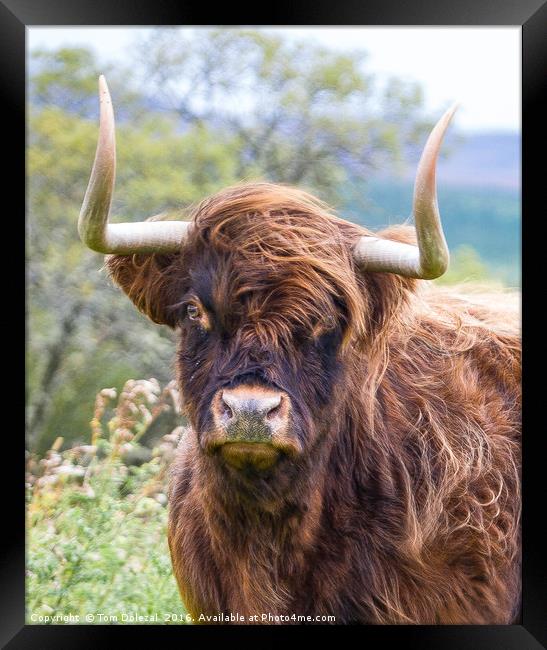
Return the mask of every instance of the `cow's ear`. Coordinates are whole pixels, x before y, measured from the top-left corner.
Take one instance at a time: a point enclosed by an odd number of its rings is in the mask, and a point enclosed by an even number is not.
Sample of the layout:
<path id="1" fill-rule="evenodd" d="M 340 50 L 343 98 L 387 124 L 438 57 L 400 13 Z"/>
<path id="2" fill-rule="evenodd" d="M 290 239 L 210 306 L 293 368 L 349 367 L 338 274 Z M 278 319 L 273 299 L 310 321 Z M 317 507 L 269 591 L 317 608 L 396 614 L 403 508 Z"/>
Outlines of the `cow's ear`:
<path id="1" fill-rule="evenodd" d="M 105 259 L 105 266 L 111 278 L 126 294 L 140 311 L 150 318 L 155 323 L 167 325 L 173 329 L 177 324 L 177 313 L 173 307 L 177 302 L 178 289 L 181 283 L 180 254 L 137 254 L 135 255 L 108 255 Z"/>
<path id="2" fill-rule="evenodd" d="M 391 273 L 359 271 L 363 288 L 366 293 L 366 301 L 369 307 L 368 320 L 369 325 L 368 330 L 370 336 L 374 337 L 380 335 L 390 323 L 397 319 L 404 309 L 409 299 L 417 287 L 418 280 Z M 375 236 L 405 243 L 416 244 L 415 229 L 407 226 L 394 226 L 379 232 Z"/>

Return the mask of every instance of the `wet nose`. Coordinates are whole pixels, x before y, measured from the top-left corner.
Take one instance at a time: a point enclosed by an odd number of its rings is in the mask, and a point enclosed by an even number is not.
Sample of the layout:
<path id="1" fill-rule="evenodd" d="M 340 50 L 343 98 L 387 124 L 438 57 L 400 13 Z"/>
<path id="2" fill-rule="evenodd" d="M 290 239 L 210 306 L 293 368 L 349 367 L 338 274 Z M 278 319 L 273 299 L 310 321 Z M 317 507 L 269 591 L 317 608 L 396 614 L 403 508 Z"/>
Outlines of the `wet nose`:
<path id="1" fill-rule="evenodd" d="M 273 433 L 285 425 L 288 415 L 288 409 L 284 403 L 287 398 L 280 393 L 270 389 L 251 387 L 239 387 L 232 389 L 223 389 L 219 406 L 220 413 L 219 417 L 231 440 L 254 442 L 270 442 Z"/>
<path id="2" fill-rule="evenodd" d="M 222 400 L 229 416 L 236 417 L 240 417 L 265 418 L 270 413 L 279 407 L 281 400 L 281 394 L 269 396 L 261 396 L 242 394 L 234 394 L 224 390 L 222 396 Z"/>

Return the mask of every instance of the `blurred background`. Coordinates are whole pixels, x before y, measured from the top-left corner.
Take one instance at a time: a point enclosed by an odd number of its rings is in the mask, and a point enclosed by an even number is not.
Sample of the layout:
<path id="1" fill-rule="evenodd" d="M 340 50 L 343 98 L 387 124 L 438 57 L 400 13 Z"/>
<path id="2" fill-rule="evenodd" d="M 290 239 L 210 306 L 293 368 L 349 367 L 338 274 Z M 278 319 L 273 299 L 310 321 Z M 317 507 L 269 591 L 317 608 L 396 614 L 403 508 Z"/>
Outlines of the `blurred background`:
<path id="1" fill-rule="evenodd" d="M 107 279 L 101 256 L 86 249 L 78 238 L 76 224 L 94 156 L 98 130 L 97 77 L 106 74 L 117 119 L 118 170 L 112 220 L 138 221 L 163 211 L 176 212 L 241 179 L 262 179 L 300 185 L 325 200 L 342 216 L 375 229 L 406 220 L 410 215 L 414 169 L 430 128 L 454 100 L 461 104 L 444 146 L 438 177 L 439 202 L 452 258 L 450 271 L 438 282 L 471 281 L 517 289 L 520 281 L 520 28 L 191 28 L 29 28 L 27 32 L 28 62 L 27 164 L 28 168 L 27 229 L 28 334 L 27 359 L 28 450 L 39 457 L 62 437 L 63 449 L 88 440 L 98 392 L 107 387 L 122 388 L 128 379 L 155 378 L 162 387 L 173 377 L 174 335 L 168 329 L 149 323 Z"/>

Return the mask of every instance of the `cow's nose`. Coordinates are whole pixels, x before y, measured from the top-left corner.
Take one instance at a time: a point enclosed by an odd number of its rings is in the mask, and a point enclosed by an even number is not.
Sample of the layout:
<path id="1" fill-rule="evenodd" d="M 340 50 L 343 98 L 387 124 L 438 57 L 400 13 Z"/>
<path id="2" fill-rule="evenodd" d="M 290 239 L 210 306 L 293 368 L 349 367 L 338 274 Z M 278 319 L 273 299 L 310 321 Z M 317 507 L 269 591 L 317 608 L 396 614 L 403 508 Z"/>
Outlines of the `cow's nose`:
<path id="1" fill-rule="evenodd" d="M 225 389 L 222 394 L 222 400 L 227 416 L 232 419 L 266 419 L 269 414 L 273 414 L 281 404 L 281 394 L 264 395 L 253 393 L 235 393 Z"/>
<path id="2" fill-rule="evenodd" d="M 221 389 L 215 394 L 211 406 L 213 418 L 213 427 L 202 436 L 202 447 L 209 453 L 219 452 L 226 462 L 239 469 L 250 466 L 263 471 L 273 466 L 282 453 L 292 457 L 301 453 L 301 445 L 289 426 L 291 415 L 291 400 L 287 393 L 263 386 L 241 384 L 239 386 Z"/>
<path id="3" fill-rule="evenodd" d="M 226 442 L 258 442 L 275 444 L 277 438 L 287 428 L 290 412 L 290 400 L 287 394 L 267 386 L 247 385 L 243 384 L 235 387 L 220 389 L 212 403 L 212 409 L 217 431 Z"/>

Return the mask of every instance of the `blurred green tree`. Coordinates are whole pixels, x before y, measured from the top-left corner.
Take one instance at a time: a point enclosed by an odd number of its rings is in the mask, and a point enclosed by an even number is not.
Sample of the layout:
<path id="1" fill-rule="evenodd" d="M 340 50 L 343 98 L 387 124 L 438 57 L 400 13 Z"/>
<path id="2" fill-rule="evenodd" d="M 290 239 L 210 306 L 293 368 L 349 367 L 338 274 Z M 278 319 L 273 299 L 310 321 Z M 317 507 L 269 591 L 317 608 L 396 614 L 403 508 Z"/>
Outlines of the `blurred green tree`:
<path id="1" fill-rule="evenodd" d="M 448 271 L 436 281 L 439 284 L 454 284 L 466 282 L 481 283 L 491 283 L 491 274 L 487 267 L 480 257 L 476 250 L 471 245 L 461 245 L 451 255 L 450 265 Z"/>
<path id="2" fill-rule="evenodd" d="M 201 29 L 192 31 L 161 28 L 140 41 L 137 52 L 140 57 L 139 76 L 150 103 L 162 111 L 177 115 L 183 128 L 198 124 L 220 128 L 238 139 L 236 174 L 241 178 L 262 176 L 271 181 L 307 186 L 327 201 L 339 203 L 341 189 L 346 195 L 354 177 L 364 178 L 368 172 L 381 167 L 391 167 L 406 157 L 405 150 L 420 148 L 433 122 L 423 115 L 423 94 L 419 85 L 392 78 L 382 90 L 375 89 L 373 76 L 365 72 L 366 54 L 362 51 L 340 54 L 311 43 L 294 41 L 264 32 L 242 29 Z"/>
<path id="3" fill-rule="evenodd" d="M 35 109 L 54 107 L 60 108 L 80 117 L 95 120 L 97 115 L 97 79 L 100 73 L 105 74 L 116 89 L 116 95 L 120 106 L 116 116 L 122 119 L 142 114 L 145 109 L 142 103 L 140 94 L 131 89 L 131 75 L 125 64 L 99 66 L 92 51 L 86 48 L 61 48 L 55 50 L 37 49 L 31 53 L 30 64 L 29 104 Z"/>

